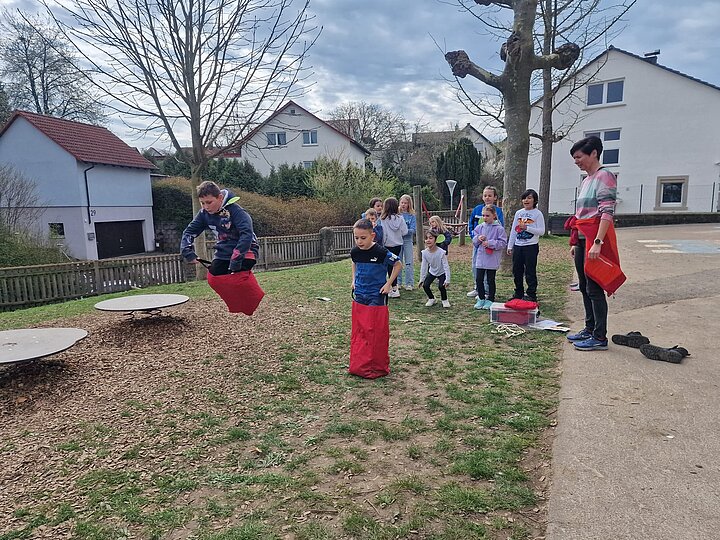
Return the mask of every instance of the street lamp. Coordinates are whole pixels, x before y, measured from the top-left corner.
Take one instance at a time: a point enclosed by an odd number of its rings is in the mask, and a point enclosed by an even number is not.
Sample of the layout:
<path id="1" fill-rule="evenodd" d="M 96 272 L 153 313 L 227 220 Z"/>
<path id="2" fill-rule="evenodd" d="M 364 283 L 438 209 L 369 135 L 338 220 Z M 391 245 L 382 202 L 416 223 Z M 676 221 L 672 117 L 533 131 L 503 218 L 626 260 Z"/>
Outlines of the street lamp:
<path id="1" fill-rule="evenodd" d="M 454 190 L 457 184 L 458 183 L 454 180 L 447 179 L 446 182 L 447 185 L 450 193 L 450 210 L 453 210 L 453 196 Z"/>

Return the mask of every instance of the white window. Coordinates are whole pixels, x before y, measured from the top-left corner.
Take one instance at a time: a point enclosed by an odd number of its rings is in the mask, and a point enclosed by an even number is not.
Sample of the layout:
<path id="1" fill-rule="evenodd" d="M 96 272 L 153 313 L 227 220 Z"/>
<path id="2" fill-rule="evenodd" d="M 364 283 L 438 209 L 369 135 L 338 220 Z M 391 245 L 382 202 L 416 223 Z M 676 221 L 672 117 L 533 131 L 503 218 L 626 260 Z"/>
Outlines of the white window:
<path id="1" fill-rule="evenodd" d="M 287 144 L 286 139 L 286 132 L 266 132 L 268 146 L 284 146 Z"/>
<path id="2" fill-rule="evenodd" d="M 65 237 L 64 227 L 64 223 L 49 223 L 49 234 L 50 238 L 55 239 L 64 239 Z"/>
<path id="3" fill-rule="evenodd" d="M 590 106 L 619 103 L 623 102 L 624 96 L 624 80 L 613 81 L 589 84 L 587 87 L 587 105 Z"/>
<path id="4" fill-rule="evenodd" d="M 303 138 L 303 145 L 317 145 L 317 130 L 306 130 L 302 132 Z"/>
<path id="5" fill-rule="evenodd" d="M 303 161 L 302 164 L 304 169 L 309 169 L 313 167 L 314 163 L 314 161 Z"/>
<path id="6" fill-rule="evenodd" d="M 601 156 L 601 161 L 603 165 L 619 165 L 619 150 L 621 130 L 619 129 L 611 129 L 609 130 L 585 132 L 585 137 L 594 136 L 600 138 L 603 143 L 603 152 Z"/>
<path id="7" fill-rule="evenodd" d="M 656 200 L 655 210 L 687 210 L 687 205 L 688 185 L 689 177 L 685 176 L 679 177 L 659 177 L 657 185 Z"/>

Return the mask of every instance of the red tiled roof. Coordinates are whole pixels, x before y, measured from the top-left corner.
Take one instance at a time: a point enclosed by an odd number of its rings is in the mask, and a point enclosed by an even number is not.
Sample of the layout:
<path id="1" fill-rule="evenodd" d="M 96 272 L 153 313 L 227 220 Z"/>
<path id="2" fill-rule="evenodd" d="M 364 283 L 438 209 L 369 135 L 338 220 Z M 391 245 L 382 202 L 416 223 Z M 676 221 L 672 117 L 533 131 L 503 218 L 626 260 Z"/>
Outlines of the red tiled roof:
<path id="1" fill-rule="evenodd" d="M 136 149 L 129 146 L 108 130 L 103 127 L 37 114 L 25 111 L 15 111 L 11 118 L 0 131 L 1 138 L 11 124 L 19 117 L 23 118 L 81 162 L 111 165 L 145 169 L 156 169 L 154 165 L 140 154 Z"/>

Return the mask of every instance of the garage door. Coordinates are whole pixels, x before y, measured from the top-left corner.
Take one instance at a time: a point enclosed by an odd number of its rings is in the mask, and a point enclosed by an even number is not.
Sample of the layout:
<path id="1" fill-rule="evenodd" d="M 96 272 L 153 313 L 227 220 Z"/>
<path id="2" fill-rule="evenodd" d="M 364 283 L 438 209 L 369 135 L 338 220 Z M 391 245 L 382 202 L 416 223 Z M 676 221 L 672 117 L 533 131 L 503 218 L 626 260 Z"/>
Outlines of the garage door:
<path id="1" fill-rule="evenodd" d="M 142 224 L 144 222 L 140 221 L 96 222 L 95 227 L 98 255 L 99 259 L 123 256 L 145 252 Z"/>

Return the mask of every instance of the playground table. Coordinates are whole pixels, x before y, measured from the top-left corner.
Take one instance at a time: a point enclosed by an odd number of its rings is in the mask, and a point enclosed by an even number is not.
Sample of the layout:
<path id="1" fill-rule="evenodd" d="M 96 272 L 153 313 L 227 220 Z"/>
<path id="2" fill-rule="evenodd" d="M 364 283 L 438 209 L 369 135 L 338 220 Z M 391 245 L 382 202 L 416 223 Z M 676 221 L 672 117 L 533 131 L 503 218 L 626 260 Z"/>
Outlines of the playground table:
<path id="1" fill-rule="evenodd" d="M 95 304 L 95 308 L 102 311 L 123 312 L 131 316 L 136 312 L 141 312 L 150 315 L 159 315 L 162 309 L 184 303 L 190 300 L 188 296 L 177 294 L 149 294 L 145 295 L 135 295 L 116 298 L 102 301 Z"/>
<path id="2" fill-rule="evenodd" d="M 86 330 L 74 328 L 42 328 L 38 329 L 24 329 L 0 331 L 0 365 L 20 363 L 34 360 L 61 352 L 71 347 L 78 341 L 89 335 Z"/>

